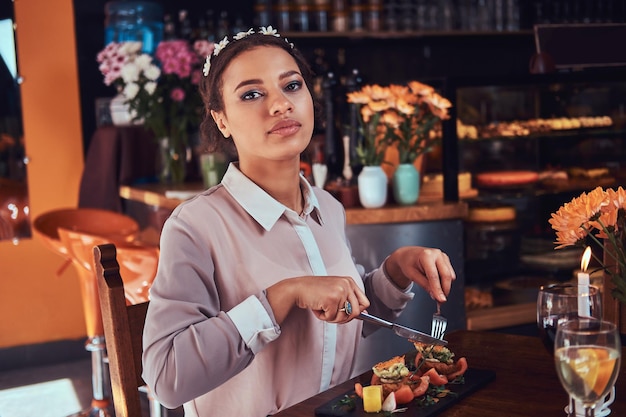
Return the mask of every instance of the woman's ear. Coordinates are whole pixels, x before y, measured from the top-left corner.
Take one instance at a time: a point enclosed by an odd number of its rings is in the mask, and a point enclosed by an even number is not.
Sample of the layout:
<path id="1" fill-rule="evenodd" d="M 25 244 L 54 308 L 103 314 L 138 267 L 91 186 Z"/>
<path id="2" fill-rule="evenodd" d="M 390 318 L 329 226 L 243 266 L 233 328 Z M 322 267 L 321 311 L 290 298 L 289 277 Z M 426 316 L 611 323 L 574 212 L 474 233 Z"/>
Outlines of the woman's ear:
<path id="1" fill-rule="evenodd" d="M 224 116 L 223 112 L 217 112 L 213 110 L 211 110 L 211 115 L 216 124 L 218 128 L 225 138 L 229 138 L 231 136 L 230 132 L 228 128 L 224 122 Z"/>

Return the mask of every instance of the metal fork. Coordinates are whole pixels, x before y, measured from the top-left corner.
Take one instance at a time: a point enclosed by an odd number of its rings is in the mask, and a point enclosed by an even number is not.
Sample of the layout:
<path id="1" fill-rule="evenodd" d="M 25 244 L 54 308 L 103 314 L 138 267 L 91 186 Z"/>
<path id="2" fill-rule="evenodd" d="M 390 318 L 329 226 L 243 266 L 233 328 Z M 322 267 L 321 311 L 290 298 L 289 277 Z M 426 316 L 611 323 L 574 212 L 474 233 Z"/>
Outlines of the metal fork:
<path id="1" fill-rule="evenodd" d="M 440 303 L 437 303 L 437 309 L 432 318 L 431 332 L 431 336 L 439 339 L 443 339 L 444 335 L 447 328 L 447 318 L 441 315 L 440 308 Z"/>

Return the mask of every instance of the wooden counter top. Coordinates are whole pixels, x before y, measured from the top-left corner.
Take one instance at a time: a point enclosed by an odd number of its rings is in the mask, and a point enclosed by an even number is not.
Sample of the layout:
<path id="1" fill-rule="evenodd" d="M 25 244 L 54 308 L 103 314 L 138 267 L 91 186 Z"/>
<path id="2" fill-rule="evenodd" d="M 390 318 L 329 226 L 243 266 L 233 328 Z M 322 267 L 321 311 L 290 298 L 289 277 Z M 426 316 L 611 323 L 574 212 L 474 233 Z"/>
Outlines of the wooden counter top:
<path id="1" fill-rule="evenodd" d="M 466 203 L 461 201 L 459 202 L 446 203 L 442 201 L 437 202 L 421 203 L 409 206 L 388 206 L 377 209 L 353 208 L 346 209 L 347 224 L 366 224 L 389 223 L 416 222 L 442 220 L 467 217 L 468 207 Z"/>
<path id="2" fill-rule="evenodd" d="M 441 201 L 430 201 L 410 206 L 389 206 L 378 209 L 350 208 L 346 210 L 347 224 L 375 224 L 431 221 L 463 218 L 467 216 L 468 210 L 467 203 L 462 201 L 456 202 L 445 202 Z M 127 199 L 144 203 L 150 205 L 172 210 L 186 199 L 203 190 L 202 183 L 189 183 L 176 186 L 157 184 L 149 184 L 132 186 L 122 185 L 119 190 L 121 197 Z"/>
<path id="3" fill-rule="evenodd" d="M 146 184 L 130 186 L 128 185 L 121 185 L 119 189 L 120 196 L 125 199 L 142 202 L 148 205 L 172 210 L 185 200 L 204 190 L 202 183 L 187 183 L 179 185 L 168 185 L 155 183 L 153 184 Z"/>

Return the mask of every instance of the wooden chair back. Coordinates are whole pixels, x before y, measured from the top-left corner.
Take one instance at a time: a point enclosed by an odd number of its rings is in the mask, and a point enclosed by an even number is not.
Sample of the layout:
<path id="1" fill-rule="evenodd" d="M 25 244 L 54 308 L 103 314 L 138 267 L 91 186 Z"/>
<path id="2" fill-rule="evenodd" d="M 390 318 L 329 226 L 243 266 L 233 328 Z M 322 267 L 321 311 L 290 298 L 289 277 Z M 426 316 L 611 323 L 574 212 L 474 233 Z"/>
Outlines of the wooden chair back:
<path id="1" fill-rule="evenodd" d="M 116 248 L 114 244 L 102 244 L 93 248 L 98 286 L 110 372 L 112 392 L 116 417 L 142 417 L 141 404 L 138 388 L 146 384 L 141 377 L 142 369 L 142 335 L 149 302 L 127 305 L 124 287 L 117 258 Z"/>

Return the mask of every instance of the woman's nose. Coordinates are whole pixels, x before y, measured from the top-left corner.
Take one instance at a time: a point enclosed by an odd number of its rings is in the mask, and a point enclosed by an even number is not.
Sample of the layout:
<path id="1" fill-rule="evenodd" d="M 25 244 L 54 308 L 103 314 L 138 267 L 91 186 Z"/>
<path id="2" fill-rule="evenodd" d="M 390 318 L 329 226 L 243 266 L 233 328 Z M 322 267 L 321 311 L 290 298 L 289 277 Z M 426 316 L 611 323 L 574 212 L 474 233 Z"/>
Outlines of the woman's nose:
<path id="1" fill-rule="evenodd" d="M 293 104 L 286 96 L 281 94 L 281 95 L 277 96 L 275 100 L 272 103 L 271 109 L 270 111 L 272 115 L 279 115 L 293 110 Z"/>

